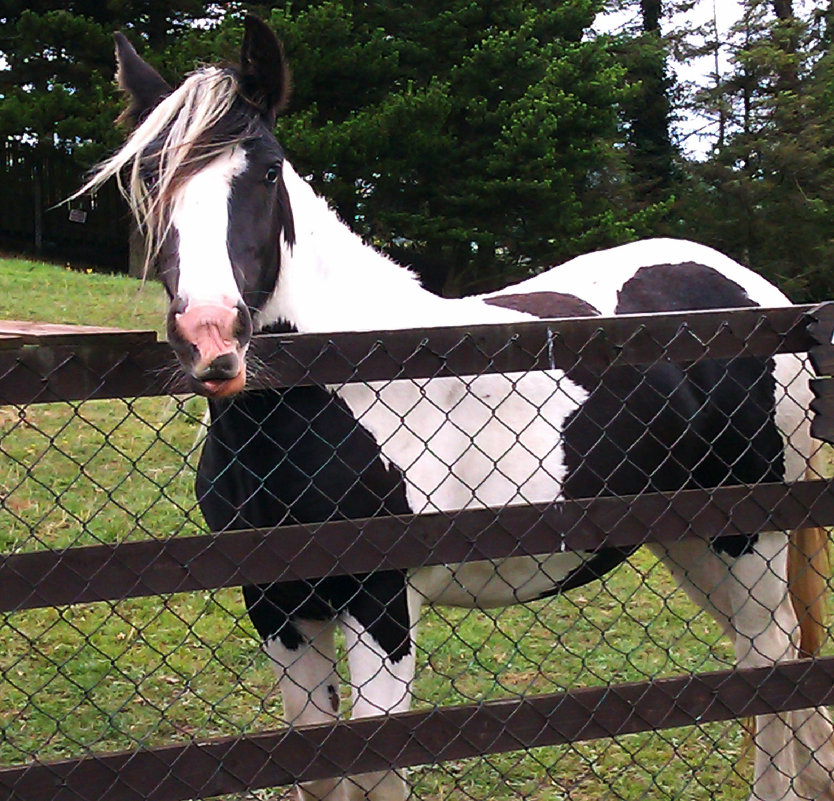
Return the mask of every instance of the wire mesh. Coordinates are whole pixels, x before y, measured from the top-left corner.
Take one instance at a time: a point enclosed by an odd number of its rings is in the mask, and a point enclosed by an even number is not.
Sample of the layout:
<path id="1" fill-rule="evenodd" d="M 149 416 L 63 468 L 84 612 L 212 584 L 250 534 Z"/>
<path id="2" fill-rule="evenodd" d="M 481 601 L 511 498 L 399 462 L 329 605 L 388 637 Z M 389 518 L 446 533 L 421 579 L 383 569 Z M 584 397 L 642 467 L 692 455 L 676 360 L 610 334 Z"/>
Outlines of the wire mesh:
<path id="1" fill-rule="evenodd" d="M 502 331 L 417 336 L 265 339 L 255 346 L 256 383 L 234 412 L 235 437 L 221 442 L 223 470 L 194 487 L 208 426 L 204 399 L 183 394 L 162 346 L 147 344 L 126 350 L 44 345 L 0 352 L 0 538 L 7 599 L 0 651 L 0 785 L 10 798 L 200 798 L 225 792 L 236 798 L 284 798 L 293 779 L 356 773 L 351 761 L 357 753 L 372 770 L 400 764 L 414 798 L 495 799 L 729 799 L 749 797 L 753 758 L 741 724 L 714 718 L 746 715 L 740 683 L 703 691 L 726 706 L 719 714 L 706 702 L 703 725 L 669 725 L 656 710 L 682 703 L 688 684 L 657 684 L 658 678 L 731 669 L 737 658 L 722 626 L 676 587 L 680 577 L 698 576 L 703 563 L 681 563 L 671 576 L 656 550 L 637 549 L 617 568 L 565 592 L 553 593 L 563 575 L 541 543 L 588 542 L 589 555 L 571 567 L 580 571 L 607 537 L 622 537 L 629 552 L 643 539 L 696 542 L 721 536 L 735 539 L 692 554 L 732 562 L 768 522 L 833 523 L 827 485 L 801 496 L 779 482 L 782 460 L 805 467 L 811 454 L 794 443 L 811 418 L 805 380 L 778 371 L 769 402 L 793 407 L 783 453 L 752 454 L 765 464 L 746 476 L 739 465 L 756 447 L 775 410 L 749 406 L 780 354 L 808 346 L 796 327 L 744 309 L 744 334 L 720 323 L 710 336 L 674 317 L 634 323 L 618 338 L 595 321 L 522 333 Z M 464 565 L 488 563 L 480 601 L 509 597 L 530 603 L 483 609 L 436 606 L 423 612 L 416 641 L 412 707 L 418 714 L 464 704 L 464 709 L 427 719 L 408 732 L 375 723 L 307 734 L 284 706 L 276 677 L 274 649 L 263 649 L 236 582 L 262 585 L 249 599 L 294 598 L 305 613 L 288 610 L 288 619 L 324 622 L 342 616 L 382 571 L 436 565 L 411 582 L 423 593 L 440 581 L 453 601 L 474 590 L 444 562 L 442 545 Z M 734 400 L 705 436 L 671 406 L 682 382 L 662 396 L 650 378 L 682 360 L 680 379 L 703 394 L 693 408 L 701 413 L 716 387 L 696 386 L 702 366 Z M 548 420 L 548 409 L 583 406 L 590 383 L 615 387 L 616 415 L 591 419 L 583 453 L 566 454 L 568 415 Z M 334 635 L 338 672 L 327 698 L 348 719 L 351 705 L 385 704 L 371 692 L 376 673 L 351 693 L 347 662 L 356 637 L 350 621 Z M 568 700 L 593 705 L 565 745 L 553 732 L 573 718 L 564 699 L 546 706 L 501 706 L 501 702 L 565 693 L 584 686 L 594 691 Z M 584 471 L 567 532 L 562 511 L 536 494 L 536 474 L 561 484 Z M 380 471 L 375 446 L 381 418 L 389 427 L 381 446 L 409 444 L 411 461 Z M 209 537 L 197 498 L 236 491 L 226 498 Z M 793 687 L 787 708 L 820 703 L 826 694 L 809 681 Z M 369 797 L 394 800 L 402 791 L 380 776 L 365 789 Z M 106 600 L 76 604 L 71 570 Z M 765 557 L 762 581 L 783 576 L 783 548 Z M 697 478 L 701 463 L 721 460 L 719 489 Z M 286 765 L 275 749 L 289 726 L 298 736 Z M 348 381 L 359 381 L 368 402 L 345 409 Z M 520 580 L 507 560 L 532 556 L 538 564 Z M 39 784 L 21 767 L 46 763 L 50 781 Z M 720 610 L 732 579 L 728 572 L 711 591 Z M 294 589 L 264 583 L 279 563 Z M 397 602 L 397 593 L 378 602 L 377 628 Z M 288 527 L 235 540 L 230 529 Z M 326 582 L 342 582 L 346 568 L 362 576 L 335 594 Z M 175 749 L 149 763 L 130 759 L 161 746 Z M 828 450 L 815 460 L 816 479 L 828 479 Z M 386 514 L 392 519 L 353 526 L 343 519 Z M 756 668 L 775 655 L 751 653 L 745 665 Z M 546 387 L 528 382 L 526 369 L 548 377 Z M 302 679 L 296 688 L 311 695 L 321 688 Z M 650 681 L 622 697 L 617 686 Z M 80 757 L 89 757 L 104 772 L 90 773 Z M 248 541 L 254 550 L 242 561 L 237 549 Z M 435 516 L 425 528 L 412 511 Z M 629 426 L 641 432 L 631 441 L 620 436 Z M 649 730 L 600 740 L 602 733 Z M 228 412 L 215 403 L 214 426 Z M 763 604 L 753 584 L 750 603 Z"/>

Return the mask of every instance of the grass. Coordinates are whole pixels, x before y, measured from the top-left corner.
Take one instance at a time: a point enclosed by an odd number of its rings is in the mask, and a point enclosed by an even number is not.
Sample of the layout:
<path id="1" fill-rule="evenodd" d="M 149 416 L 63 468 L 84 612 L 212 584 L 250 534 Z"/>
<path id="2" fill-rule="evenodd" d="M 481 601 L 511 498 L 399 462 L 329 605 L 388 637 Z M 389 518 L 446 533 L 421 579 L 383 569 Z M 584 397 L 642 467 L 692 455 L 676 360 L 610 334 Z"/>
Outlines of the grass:
<path id="1" fill-rule="evenodd" d="M 281 725 L 281 709 L 270 667 L 260 651 L 236 589 L 5 614 L 0 641 L 0 765 L 245 732 Z M 698 614 L 648 552 L 642 552 L 601 584 L 589 585 L 564 597 L 496 612 L 439 609 L 427 612 L 420 639 L 415 706 L 468 702 L 727 667 L 732 653 L 710 620 Z M 154 398 L 0 409 L 0 552 L 8 552 L 193 533 L 201 528 L 191 489 L 204 405 L 200 398 Z M 459 761 L 410 771 L 418 799 L 536 799 L 580 801 L 658 799 L 744 799 L 748 794 L 748 770 L 735 767 L 742 743 L 739 725 L 728 723 Z M 0 260 L 0 317 L 158 329 L 164 316 L 160 289 L 125 278 L 86 274 L 23 260 Z M 257 798 L 283 797 L 286 789 L 255 792 Z"/>
<path id="2" fill-rule="evenodd" d="M 14 319 L 31 321 L 110 326 L 164 332 L 164 313 L 166 306 L 162 286 L 156 283 L 143 284 L 139 281 L 122 275 L 107 275 L 19 258 L 0 258 L 0 319 Z"/>

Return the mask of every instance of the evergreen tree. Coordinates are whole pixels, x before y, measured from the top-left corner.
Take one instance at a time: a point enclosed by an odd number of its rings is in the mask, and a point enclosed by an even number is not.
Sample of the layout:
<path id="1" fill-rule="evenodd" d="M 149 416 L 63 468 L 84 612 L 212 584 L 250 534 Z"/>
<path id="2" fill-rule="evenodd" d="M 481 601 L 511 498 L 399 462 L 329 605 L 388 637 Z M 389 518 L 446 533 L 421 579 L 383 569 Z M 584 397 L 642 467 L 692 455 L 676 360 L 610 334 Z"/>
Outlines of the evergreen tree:
<path id="1" fill-rule="evenodd" d="M 646 233 L 657 210 L 652 204 L 636 213 L 621 142 L 620 113 L 625 95 L 624 71 L 615 59 L 609 38 L 586 36 L 598 10 L 595 0 L 567 0 L 561 3 L 504 0 L 478 5 L 464 0 L 422 1 L 409 4 L 361 4 L 338 0 L 262 8 L 284 40 L 295 78 L 290 114 L 279 122 L 279 135 L 292 158 L 353 228 L 401 261 L 415 267 L 429 288 L 449 294 L 488 288 L 590 249 L 623 241 Z M 227 40 L 240 21 L 233 14 L 214 35 Z"/>
<path id="2" fill-rule="evenodd" d="M 828 58 L 815 55 L 808 19 L 799 18 L 788 0 L 747 0 L 742 17 L 732 32 L 734 49 L 731 71 L 718 82 L 724 123 L 723 140 L 704 164 L 692 166 L 698 180 L 687 217 L 694 233 L 774 280 L 798 300 L 826 297 L 834 288 L 827 266 L 831 259 L 831 214 L 834 192 L 830 179 L 831 145 L 827 91 Z"/>
<path id="3" fill-rule="evenodd" d="M 643 180 L 633 180 L 628 148 L 623 147 L 631 92 L 615 39 L 587 35 L 602 0 L 472 3 L 467 0 L 422 0 L 411 4 L 355 3 L 350 0 L 299 1 L 246 7 L 271 21 L 284 40 L 293 69 L 295 90 L 290 113 L 279 122 L 279 136 L 293 159 L 354 229 L 398 259 L 415 267 L 430 288 L 451 294 L 488 288 L 586 251 L 651 233 L 667 206 L 642 192 Z M 112 88 L 112 31 L 121 27 L 164 76 L 175 82 L 200 62 L 235 59 L 244 8 L 238 3 L 206 4 L 191 0 L 171 4 L 148 0 L 104 4 L 87 0 L 17 2 L 0 23 L 0 48 L 10 68 L 0 73 L 0 136 L 69 151 L 85 166 L 117 145 L 122 135 L 112 125 L 121 102 Z M 192 24 L 211 9 L 223 20 L 215 28 Z"/>
<path id="4" fill-rule="evenodd" d="M 113 31 L 122 29 L 154 59 L 171 39 L 176 38 L 198 17 L 207 16 L 204 3 L 197 0 L 181 0 L 171 3 L 160 0 L 134 0 L 115 3 L 103 3 L 96 0 L 8 0 L 0 21 L 0 54 L 8 67 L 0 71 L 0 137 L 16 139 L 34 146 L 53 147 L 76 153 L 81 162 L 87 164 L 103 155 L 119 142 L 120 136 L 113 124 L 120 104 L 113 90 Z"/>
<path id="5" fill-rule="evenodd" d="M 639 0 L 639 29 L 636 34 L 625 37 L 621 45 L 622 63 L 628 68 L 628 79 L 633 91 L 625 109 L 629 160 L 638 197 L 645 203 L 666 201 L 673 195 L 679 176 L 676 149 L 673 145 L 670 128 L 674 102 L 674 79 L 668 68 L 668 43 L 660 27 L 665 11 L 663 0 Z"/>

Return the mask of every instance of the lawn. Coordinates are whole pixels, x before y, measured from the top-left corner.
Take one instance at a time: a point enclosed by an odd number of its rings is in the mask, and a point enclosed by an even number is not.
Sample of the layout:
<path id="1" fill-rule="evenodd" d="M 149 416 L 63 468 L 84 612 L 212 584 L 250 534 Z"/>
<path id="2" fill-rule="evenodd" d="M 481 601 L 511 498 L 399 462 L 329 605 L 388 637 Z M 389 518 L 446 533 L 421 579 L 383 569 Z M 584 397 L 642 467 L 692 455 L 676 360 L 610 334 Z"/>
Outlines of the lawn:
<path id="1" fill-rule="evenodd" d="M 5 765 L 257 730 L 281 725 L 281 708 L 269 665 L 260 651 L 236 589 L 6 614 L 0 644 L 0 763 Z M 415 707 L 473 701 L 727 667 L 731 652 L 710 621 L 698 614 L 647 552 L 642 552 L 601 584 L 589 585 L 566 596 L 494 613 L 442 609 L 429 612 L 422 628 Z M 0 550 L 6 552 L 186 534 L 202 530 L 191 490 L 205 404 L 200 398 L 169 397 L 0 409 Z M 743 741 L 734 722 L 463 761 L 411 771 L 418 799 L 534 799 L 588 801 L 603 799 L 746 799 L 748 767 L 734 767 Z M 160 287 L 124 278 L 87 274 L 21 260 L 0 260 L 0 318 L 159 329 L 165 313 Z M 285 788 L 255 793 L 259 799 L 283 796 Z"/>

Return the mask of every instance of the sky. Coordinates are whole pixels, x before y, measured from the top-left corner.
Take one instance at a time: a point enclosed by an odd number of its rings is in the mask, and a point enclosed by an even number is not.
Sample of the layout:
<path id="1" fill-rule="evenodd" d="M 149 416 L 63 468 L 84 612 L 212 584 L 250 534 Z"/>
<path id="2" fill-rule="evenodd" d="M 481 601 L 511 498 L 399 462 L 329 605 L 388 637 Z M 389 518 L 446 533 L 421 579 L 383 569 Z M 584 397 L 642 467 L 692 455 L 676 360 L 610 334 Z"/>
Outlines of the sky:
<path id="1" fill-rule="evenodd" d="M 714 17 L 719 34 L 727 34 L 734 23 L 740 18 L 742 11 L 742 0 L 696 0 L 691 11 L 677 14 L 673 19 L 662 21 L 662 31 L 684 27 L 695 28 L 711 21 Z M 687 114 L 675 123 L 675 129 L 680 139 L 684 153 L 692 158 L 705 158 L 717 136 L 717 123 L 694 114 Z M 680 84 L 695 87 L 708 85 L 715 70 L 714 56 L 708 55 L 685 63 L 675 62 L 670 63 Z M 613 31 L 624 25 L 635 22 L 635 12 L 607 15 L 598 19 L 597 30 Z M 820 0 L 794 0 L 794 11 L 799 14 L 806 14 L 821 5 Z M 726 48 L 719 52 L 719 69 L 723 71 L 729 67 L 729 52 Z"/>
<path id="2" fill-rule="evenodd" d="M 672 21 L 663 21 L 663 28 L 688 26 L 694 28 L 715 19 L 718 32 L 725 35 L 741 14 L 741 3 L 737 0 L 697 0 L 690 12 L 677 14 Z M 678 121 L 675 126 L 685 153 L 691 158 L 705 158 L 716 132 L 708 119 L 689 114 Z M 683 85 L 704 86 L 709 82 L 709 77 L 714 71 L 714 60 L 712 55 L 690 60 L 686 63 L 674 62 L 670 65 L 674 70 L 678 81 Z M 600 32 L 613 32 L 635 21 L 635 12 L 622 12 L 599 18 L 596 27 Z M 719 54 L 719 68 L 723 69 L 728 66 L 727 53 Z"/>

